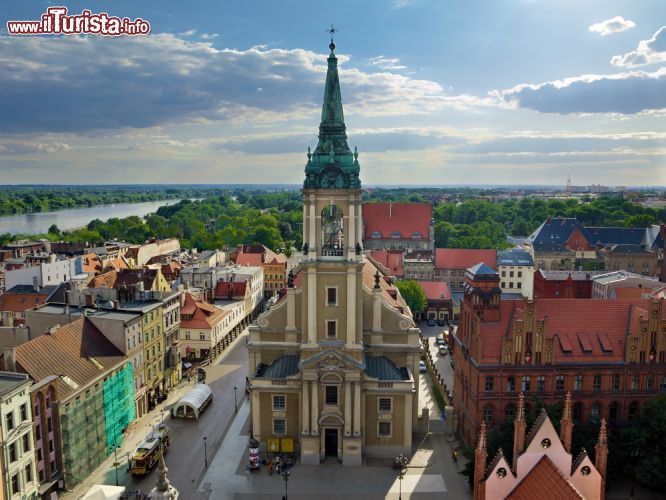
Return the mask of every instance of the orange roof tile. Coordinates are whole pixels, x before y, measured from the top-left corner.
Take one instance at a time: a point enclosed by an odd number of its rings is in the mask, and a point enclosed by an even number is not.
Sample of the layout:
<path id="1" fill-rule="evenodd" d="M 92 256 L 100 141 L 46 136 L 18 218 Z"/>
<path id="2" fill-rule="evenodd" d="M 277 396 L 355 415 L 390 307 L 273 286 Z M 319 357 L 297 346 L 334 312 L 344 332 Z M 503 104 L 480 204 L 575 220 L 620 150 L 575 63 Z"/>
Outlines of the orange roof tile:
<path id="1" fill-rule="evenodd" d="M 24 312 L 44 303 L 48 297 L 48 294 L 34 293 L 6 293 L 0 297 L 0 311 Z"/>
<path id="2" fill-rule="evenodd" d="M 429 204 L 383 203 L 364 203 L 362 209 L 362 213 L 364 233 L 364 239 L 371 239 L 374 232 L 378 231 L 383 239 L 389 239 L 394 232 L 400 233 L 402 239 L 428 240 L 429 234 L 429 225 L 433 215 L 433 207 Z M 419 237 L 413 238 L 414 233 L 420 233 Z"/>
<path id="3" fill-rule="evenodd" d="M 447 282 L 418 281 L 418 283 L 423 289 L 425 293 L 428 300 L 436 301 L 439 300 L 451 300 L 451 293 L 448 286 Z"/>
<path id="4" fill-rule="evenodd" d="M 195 300 L 188 292 L 185 298 L 185 303 L 181 310 L 181 319 L 180 328 L 203 329 L 209 329 L 217 325 L 225 317 L 231 312 L 225 311 L 205 302 Z"/>
<path id="5" fill-rule="evenodd" d="M 532 500 L 540 498 L 550 498 L 560 500 L 579 500 L 584 498 L 568 480 L 563 475 L 545 454 L 542 457 L 526 476 L 509 494 L 506 498 L 513 500 Z"/>
<path id="6" fill-rule="evenodd" d="M 103 274 L 101 274 L 92 278 L 88 285 L 89 288 L 114 288 L 118 274 L 116 270 L 112 270 Z"/>
<path id="7" fill-rule="evenodd" d="M 646 316 L 649 300 L 549 299 L 534 299 L 534 320 L 545 321 L 546 339 L 554 339 L 553 352 L 555 363 L 581 363 L 622 361 L 624 357 L 627 325 L 635 332 L 638 327 L 638 315 Z M 502 340 L 510 329 L 510 320 L 526 319 L 527 300 L 507 300 L 500 302 L 500 320 L 496 322 L 480 322 L 481 349 L 481 363 L 497 363 L 500 357 Z M 599 334 L 605 334 L 604 345 L 599 339 Z"/>
<path id="8" fill-rule="evenodd" d="M 496 250 L 476 249 L 465 249 L 437 248 L 435 251 L 435 268 L 446 269 L 466 269 L 482 262 L 496 270 Z"/>
<path id="9" fill-rule="evenodd" d="M 398 277 L 404 276 L 404 265 L 403 250 L 372 250 L 367 253 L 369 258 L 373 260 L 375 264 L 378 264 L 382 272 L 385 274 Z"/>
<path id="10" fill-rule="evenodd" d="M 263 254 L 255 253 L 239 253 L 236 259 L 236 264 L 246 266 L 262 266 L 263 262 Z"/>

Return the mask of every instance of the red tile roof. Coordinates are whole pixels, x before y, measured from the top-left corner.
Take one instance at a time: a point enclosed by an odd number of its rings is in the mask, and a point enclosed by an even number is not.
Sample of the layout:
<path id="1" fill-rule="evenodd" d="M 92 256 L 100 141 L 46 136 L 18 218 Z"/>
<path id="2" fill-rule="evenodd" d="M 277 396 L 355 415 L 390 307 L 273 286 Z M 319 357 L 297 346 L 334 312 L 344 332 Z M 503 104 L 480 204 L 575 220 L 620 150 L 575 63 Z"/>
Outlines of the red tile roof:
<path id="1" fill-rule="evenodd" d="M 73 322 L 59 328 L 53 333 L 47 333 L 16 347 L 16 362 L 33 380 L 38 381 L 50 375 L 66 375 L 78 385 L 82 386 L 92 381 L 109 370 L 122 365 L 128 359 L 86 318 L 81 318 Z"/>
<path id="2" fill-rule="evenodd" d="M 430 301 L 447 300 L 451 300 L 451 293 L 448 286 L 447 282 L 419 281 L 417 282 L 423 289 L 425 293 L 428 300 Z"/>
<path id="3" fill-rule="evenodd" d="M 88 288 L 112 288 L 115 286 L 117 275 L 117 271 L 113 270 L 108 272 L 94 277 L 88 284 Z"/>
<path id="4" fill-rule="evenodd" d="M 246 282 L 233 282 L 219 281 L 216 286 L 215 291 L 215 298 L 221 299 L 225 299 L 229 298 L 230 288 L 231 287 L 232 298 L 239 297 L 244 297 L 246 292 Z"/>
<path id="5" fill-rule="evenodd" d="M 368 203 L 362 205 L 362 211 L 364 234 L 364 239 L 371 239 L 373 232 L 378 231 L 384 239 L 390 238 L 393 232 L 399 232 L 402 239 L 408 239 L 427 240 L 429 236 L 429 225 L 433 215 L 432 205 L 426 204 L 382 203 Z M 420 233 L 420 238 L 413 238 L 413 233 Z"/>
<path id="6" fill-rule="evenodd" d="M 228 311 L 224 311 L 210 304 L 201 301 L 197 301 L 188 293 L 185 294 L 185 303 L 181 310 L 181 318 L 180 327 L 194 329 L 209 329 L 215 326 L 226 316 L 231 313 Z"/>
<path id="7" fill-rule="evenodd" d="M 239 253 L 236 259 L 236 264 L 246 266 L 263 266 L 263 259 L 264 255 L 260 253 Z"/>
<path id="8" fill-rule="evenodd" d="M 378 265 L 383 273 L 389 275 L 399 277 L 404 276 L 404 267 L 403 250 L 372 250 L 368 252 L 368 256 Z"/>
<path id="9" fill-rule="evenodd" d="M 545 321 L 546 339 L 554 339 L 553 348 L 554 363 L 585 363 L 622 361 L 624 357 L 627 325 L 635 332 L 638 328 L 638 316 L 647 317 L 648 300 L 550 299 L 534 299 L 534 320 Z M 527 319 L 526 309 L 528 302 L 524 300 L 508 301 L 500 301 L 500 320 L 496 322 L 480 322 L 481 356 L 480 363 L 496 363 L 500 358 L 502 342 L 506 334 L 510 329 L 510 317 L 514 320 Z M 599 336 L 605 336 L 603 343 Z M 590 349 L 584 351 L 583 346 Z"/>
<path id="10" fill-rule="evenodd" d="M 0 311 L 24 312 L 39 305 L 44 304 L 49 295 L 48 293 L 6 293 L 0 297 Z"/>
<path id="11" fill-rule="evenodd" d="M 549 498 L 561 500 L 579 500 L 584 498 L 568 480 L 564 476 L 551 461 L 546 454 L 539 461 L 529 472 L 526 476 L 509 494 L 506 498 L 513 500 L 532 500 L 540 498 Z"/>
<path id="12" fill-rule="evenodd" d="M 466 269 L 482 262 L 491 268 L 496 269 L 496 251 L 483 249 L 461 249 L 437 248 L 435 251 L 435 268 L 452 269 Z"/>

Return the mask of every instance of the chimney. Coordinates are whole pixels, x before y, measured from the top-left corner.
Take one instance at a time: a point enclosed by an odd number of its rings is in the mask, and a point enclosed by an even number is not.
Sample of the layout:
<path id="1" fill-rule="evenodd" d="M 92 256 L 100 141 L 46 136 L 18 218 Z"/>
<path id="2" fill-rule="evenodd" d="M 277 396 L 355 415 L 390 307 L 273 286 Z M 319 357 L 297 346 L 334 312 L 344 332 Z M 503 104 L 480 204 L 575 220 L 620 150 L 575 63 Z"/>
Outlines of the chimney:
<path id="1" fill-rule="evenodd" d="M 514 435 L 513 458 L 513 464 L 512 466 L 515 474 L 517 471 L 517 463 L 518 457 L 524 450 L 526 426 L 524 411 L 524 395 L 521 391 L 519 399 L 516 417 L 514 421 Z"/>
<path id="2" fill-rule="evenodd" d="M 14 347 L 8 347 L 4 349 L 4 370 L 12 372 L 16 372 L 16 355 Z"/>
<path id="3" fill-rule="evenodd" d="M 40 290 L 40 285 L 39 287 L 38 277 L 34 276 L 32 282 L 33 280 L 33 288 L 35 292 L 41 291 Z"/>
<path id="4" fill-rule="evenodd" d="M 56 324 L 56 325 L 50 327 L 44 334 L 51 335 L 55 334 L 60 327 L 60 324 Z"/>

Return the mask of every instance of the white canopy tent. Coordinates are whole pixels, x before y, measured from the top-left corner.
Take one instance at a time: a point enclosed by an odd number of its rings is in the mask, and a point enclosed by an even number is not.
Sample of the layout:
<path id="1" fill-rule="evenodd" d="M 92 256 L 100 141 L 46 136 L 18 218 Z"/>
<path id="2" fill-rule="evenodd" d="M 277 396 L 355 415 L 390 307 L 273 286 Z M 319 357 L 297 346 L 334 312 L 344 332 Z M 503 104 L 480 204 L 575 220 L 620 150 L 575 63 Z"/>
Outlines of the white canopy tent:
<path id="1" fill-rule="evenodd" d="M 103 485 L 97 484 L 92 487 L 82 498 L 82 500 L 115 500 L 119 498 L 121 494 L 125 492 L 125 486 L 119 486 Z"/>
<path id="2" fill-rule="evenodd" d="M 196 384 L 183 396 L 171 410 L 172 417 L 191 417 L 198 419 L 201 412 L 210 402 L 212 399 L 212 390 L 207 384 Z"/>

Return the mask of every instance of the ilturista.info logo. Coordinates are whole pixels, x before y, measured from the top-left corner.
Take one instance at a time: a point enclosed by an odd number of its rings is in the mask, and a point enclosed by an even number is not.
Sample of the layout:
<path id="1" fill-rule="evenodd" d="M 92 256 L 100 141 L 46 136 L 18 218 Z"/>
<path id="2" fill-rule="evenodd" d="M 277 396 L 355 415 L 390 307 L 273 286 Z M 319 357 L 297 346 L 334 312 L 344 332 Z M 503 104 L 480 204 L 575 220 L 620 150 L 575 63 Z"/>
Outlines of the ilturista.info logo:
<path id="1" fill-rule="evenodd" d="M 60 6 L 48 7 L 46 12 L 42 15 L 40 20 L 8 21 L 7 26 L 9 35 L 47 35 L 51 34 L 62 35 L 92 34 L 106 36 L 125 36 L 146 35 L 150 33 L 150 23 L 140 18 L 132 20 L 126 17 L 122 18 L 109 15 L 105 12 L 97 13 L 85 9 L 79 14 L 69 15 L 66 7 Z"/>

